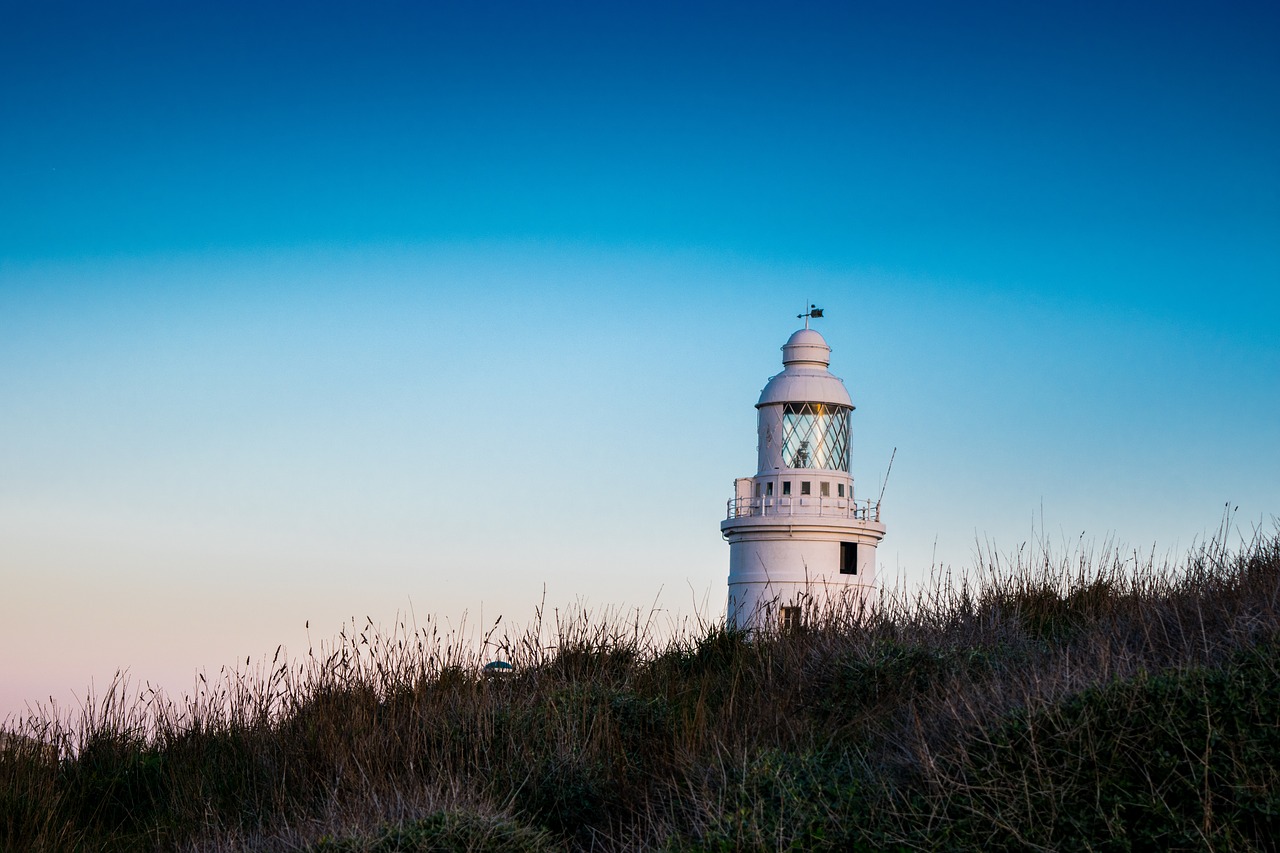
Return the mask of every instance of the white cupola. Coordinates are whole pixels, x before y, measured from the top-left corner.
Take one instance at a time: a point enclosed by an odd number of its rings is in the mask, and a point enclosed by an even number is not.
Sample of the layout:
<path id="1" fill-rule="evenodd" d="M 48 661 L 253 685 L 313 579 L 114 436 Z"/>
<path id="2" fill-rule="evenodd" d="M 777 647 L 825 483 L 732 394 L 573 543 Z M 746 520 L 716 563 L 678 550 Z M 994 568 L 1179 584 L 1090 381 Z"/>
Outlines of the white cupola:
<path id="1" fill-rule="evenodd" d="M 794 332 L 783 347 L 783 371 L 770 379 L 757 402 L 758 460 L 756 476 L 738 479 L 721 530 L 730 547 L 728 619 L 739 629 L 794 625 L 834 607 L 860 608 L 868 604 L 875 587 L 875 549 L 885 533 L 877 503 L 856 498 L 850 462 L 852 401 L 843 381 L 829 372 L 831 350 L 821 335 L 808 327 L 808 318 L 823 316 L 817 309 L 805 315 L 807 327 Z"/>

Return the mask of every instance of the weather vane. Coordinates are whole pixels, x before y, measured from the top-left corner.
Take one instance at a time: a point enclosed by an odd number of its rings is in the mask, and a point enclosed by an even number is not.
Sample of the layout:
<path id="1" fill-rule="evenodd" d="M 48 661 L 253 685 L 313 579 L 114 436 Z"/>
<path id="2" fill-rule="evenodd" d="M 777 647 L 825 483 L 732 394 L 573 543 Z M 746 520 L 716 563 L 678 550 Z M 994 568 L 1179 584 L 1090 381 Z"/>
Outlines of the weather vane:
<path id="1" fill-rule="evenodd" d="M 807 312 L 797 316 L 798 319 L 805 319 L 805 328 L 809 329 L 809 320 L 823 317 L 823 309 L 818 308 L 815 304 L 810 304 Z"/>

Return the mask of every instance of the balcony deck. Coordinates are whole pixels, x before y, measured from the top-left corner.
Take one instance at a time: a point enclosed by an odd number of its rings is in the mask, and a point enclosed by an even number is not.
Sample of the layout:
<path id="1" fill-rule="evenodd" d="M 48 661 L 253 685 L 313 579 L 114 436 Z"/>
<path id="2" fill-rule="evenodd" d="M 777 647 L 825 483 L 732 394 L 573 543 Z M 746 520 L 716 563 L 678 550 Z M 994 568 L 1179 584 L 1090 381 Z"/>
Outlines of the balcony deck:
<path id="1" fill-rule="evenodd" d="M 859 500 L 826 496 L 745 497 L 728 500 L 727 518 L 766 516 L 795 517 L 821 517 L 853 519 L 880 523 L 880 504 L 869 499 Z"/>

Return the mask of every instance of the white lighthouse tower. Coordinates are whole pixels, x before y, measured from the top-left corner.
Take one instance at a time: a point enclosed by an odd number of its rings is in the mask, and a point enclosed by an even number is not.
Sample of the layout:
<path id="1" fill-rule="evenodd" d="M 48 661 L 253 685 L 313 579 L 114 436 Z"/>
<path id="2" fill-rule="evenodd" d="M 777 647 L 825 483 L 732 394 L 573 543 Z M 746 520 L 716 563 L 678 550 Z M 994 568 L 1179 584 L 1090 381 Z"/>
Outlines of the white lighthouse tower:
<path id="1" fill-rule="evenodd" d="M 877 501 L 857 498 L 850 466 L 850 421 L 854 406 L 843 382 L 828 371 L 831 350 L 819 332 L 809 328 L 809 318 L 823 316 L 820 309 L 813 308 L 803 316 L 806 327 L 793 333 L 782 348 L 784 370 L 770 379 L 755 406 L 758 412 L 758 468 L 754 477 L 736 479 L 734 495 L 720 529 L 730 545 L 728 624 L 741 628 L 792 627 L 827 607 L 859 607 L 870 602 L 875 589 L 876 547 L 885 534 Z"/>

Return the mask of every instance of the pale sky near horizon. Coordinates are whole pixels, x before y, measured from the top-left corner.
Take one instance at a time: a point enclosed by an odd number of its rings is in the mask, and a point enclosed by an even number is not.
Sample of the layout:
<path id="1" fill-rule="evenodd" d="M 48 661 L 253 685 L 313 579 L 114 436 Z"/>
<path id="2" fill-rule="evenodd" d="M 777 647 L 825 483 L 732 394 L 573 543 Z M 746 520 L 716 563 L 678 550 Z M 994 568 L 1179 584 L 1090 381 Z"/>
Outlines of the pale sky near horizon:
<path id="1" fill-rule="evenodd" d="M 717 530 L 735 477 L 755 473 L 754 404 L 807 300 L 827 310 L 817 325 L 854 400 L 853 468 L 862 494 L 875 494 L 896 446 L 884 507 L 883 578 L 923 582 L 933 566 L 969 567 L 979 543 L 1010 551 L 1040 535 L 1064 551 L 1106 542 L 1176 558 L 1218 529 L 1225 507 L 1235 507 L 1233 539 L 1274 528 L 1280 500 L 1280 13 L 1273 4 L 998 4 L 433 4 L 238 4 L 0 2 L 0 720 L 52 695 L 64 707 L 118 670 L 181 693 L 200 671 L 264 656 L 333 637 L 347 618 L 528 622 L 535 606 L 664 607 L 671 616 L 722 609 L 729 553 Z"/>

